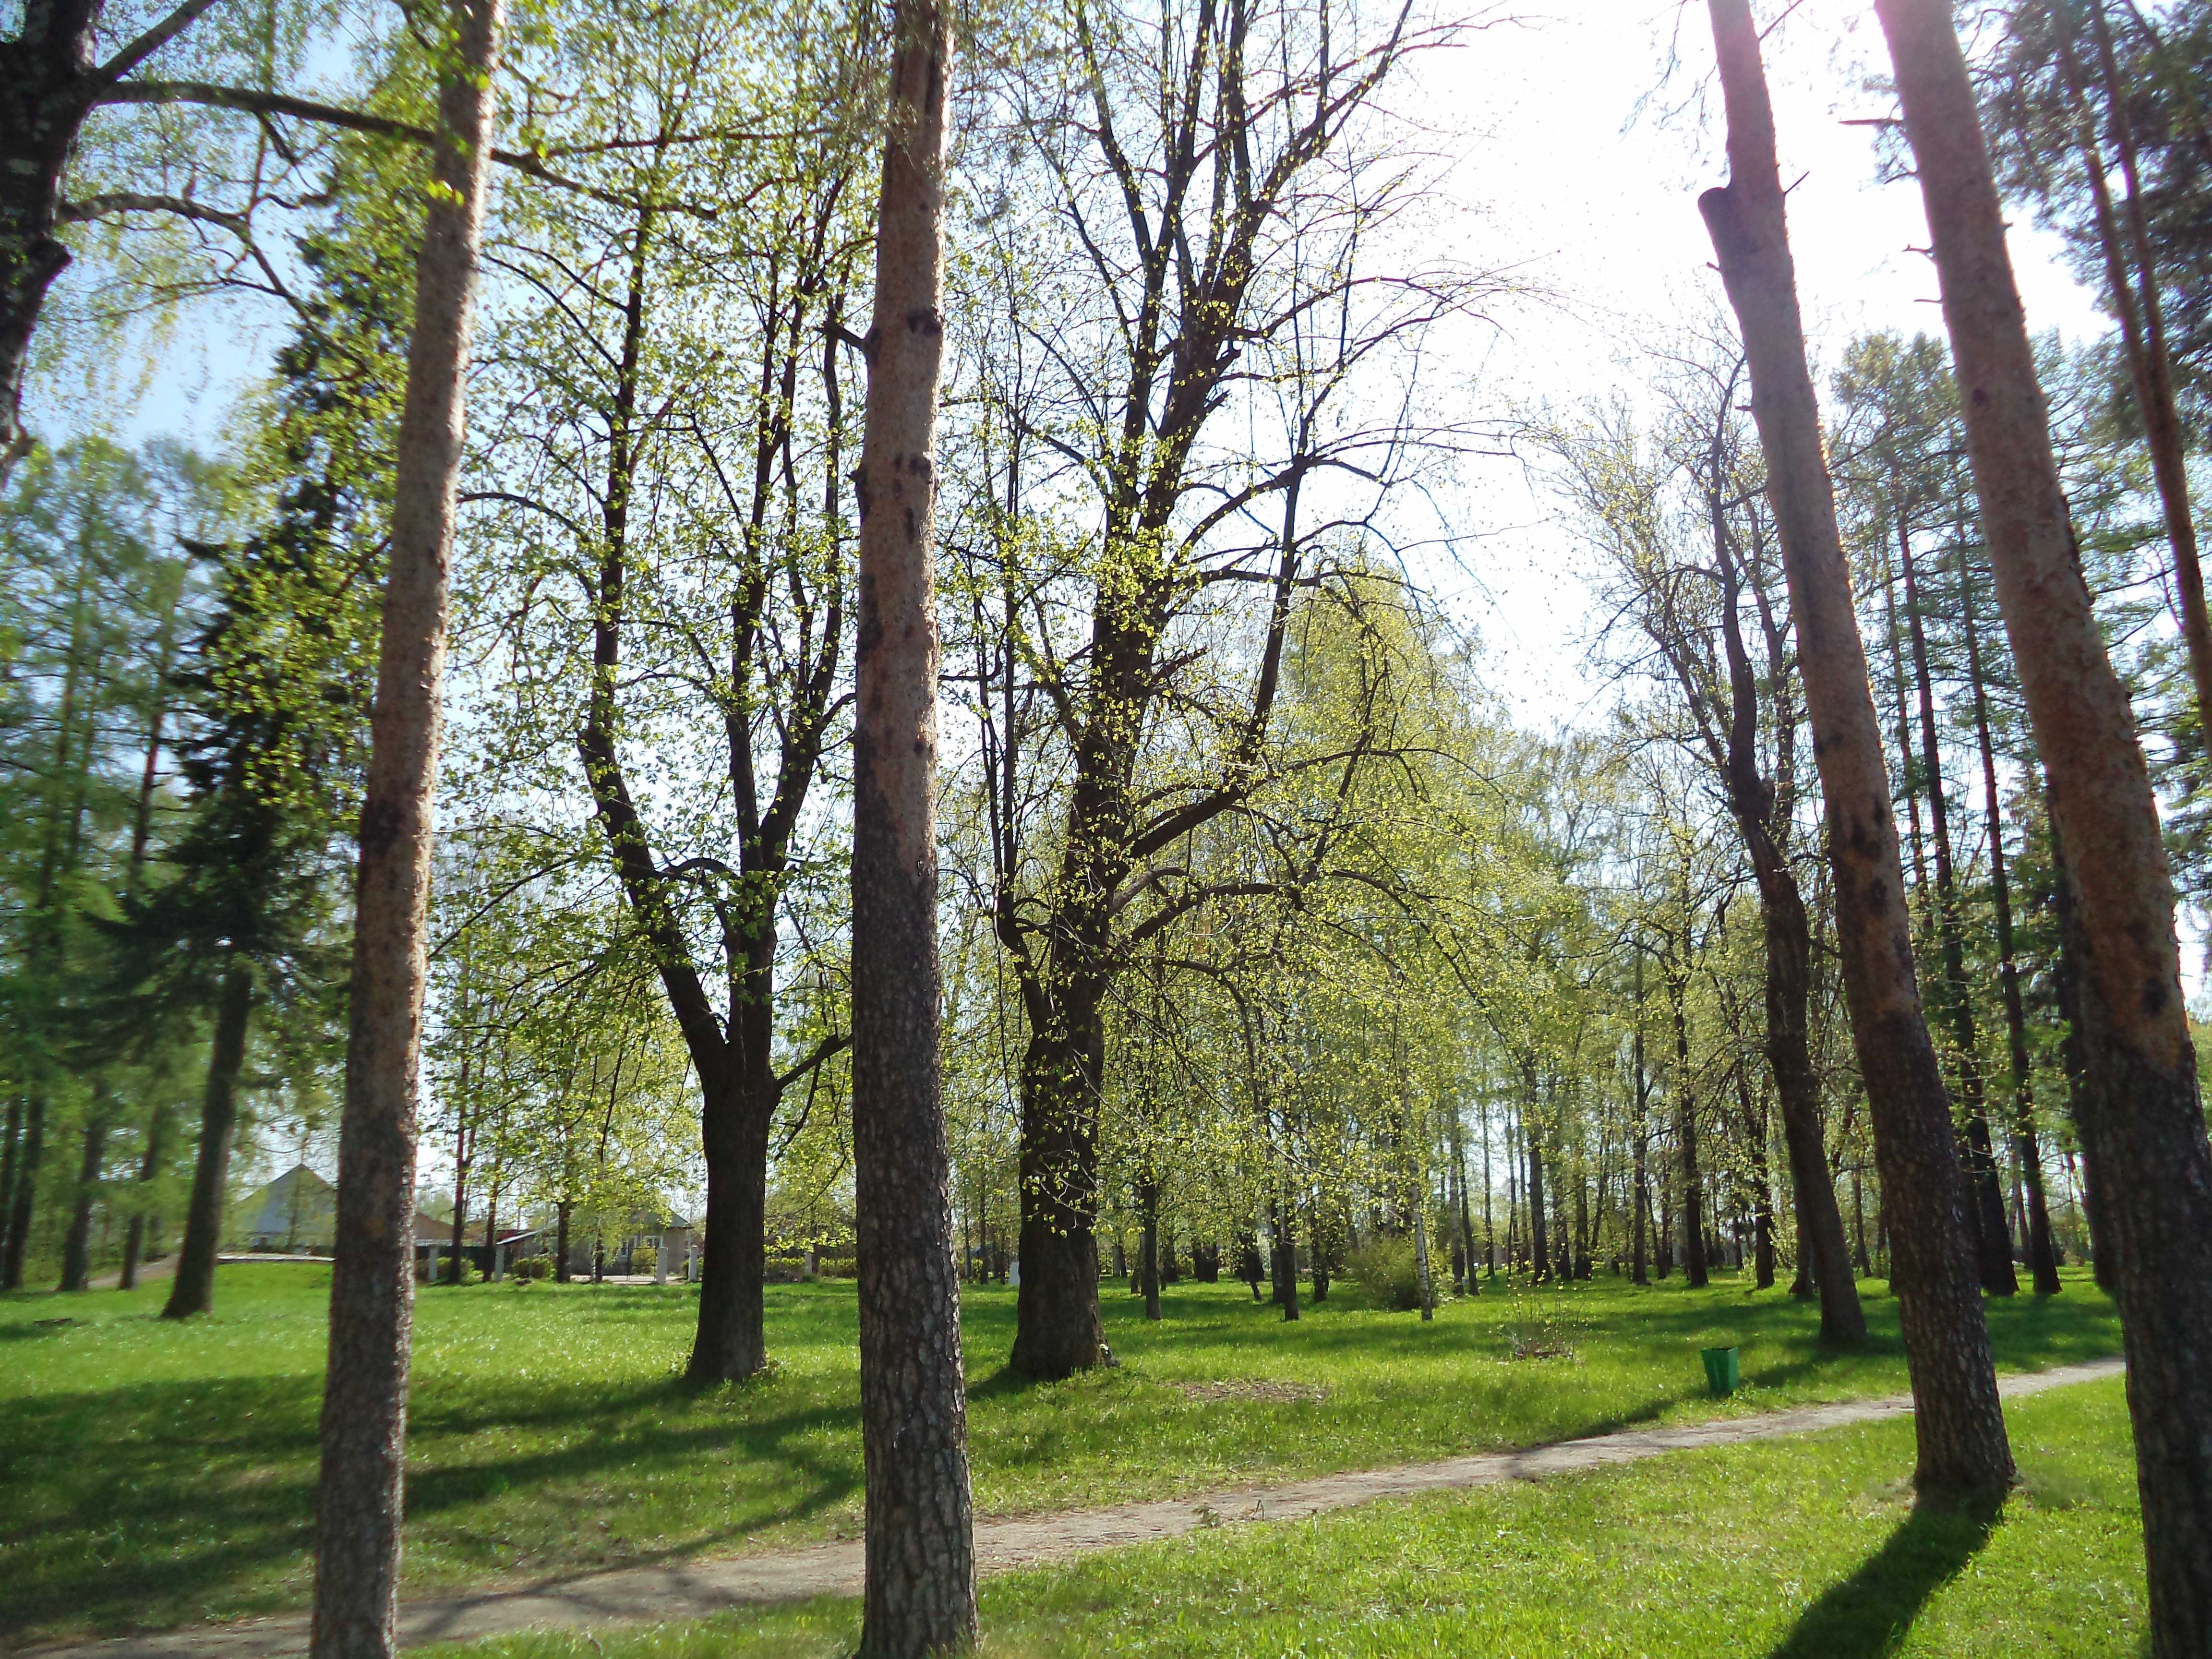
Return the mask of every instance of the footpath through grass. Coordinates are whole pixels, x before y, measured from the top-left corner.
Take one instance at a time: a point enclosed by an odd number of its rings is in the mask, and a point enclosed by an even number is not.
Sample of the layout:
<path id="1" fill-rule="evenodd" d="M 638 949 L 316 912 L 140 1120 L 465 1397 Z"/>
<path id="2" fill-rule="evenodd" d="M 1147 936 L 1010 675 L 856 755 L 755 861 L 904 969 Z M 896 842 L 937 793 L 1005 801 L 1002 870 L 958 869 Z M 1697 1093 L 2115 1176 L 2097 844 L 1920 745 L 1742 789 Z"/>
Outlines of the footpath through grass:
<path id="1" fill-rule="evenodd" d="M 1342 1291 L 1291 1326 L 1238 1285 L 1170 1287 L 1160 1325 L 1110 1282 L 1103 1301 L 1120 1369 L 1037 1387 L 1002 1370 L 1012 1334 L 1012 1292 L 971 1287 L 963 1305 L 976 1504 L 986 1513 L 1071 1508 L 1541 1442 L 1614 1428 L 1902 1391 L 1906 1382 L 1893 1303 L 1876 1282 L 1865 1285 L 1874 1341 L 1855 1355 L 1821 1351 L 1814 1309 L 1723 1279 L 1696 1293 L 1676 1279 L 1644 1291 L 1609 1279 L 1556 1292 L 1493 1291 L 1444 1306 L 1435 1322 L 1358 1308 Z M 678 1382 L 696 1304 L 683 1287 L 438 1287 L 419 1298 L 410 1444 L 405 1593 L 556 1577 L 608 1565 L 798 1544 L 857 1529 L 860 1486 L 854 1291 L 849 1283 L 771 1287 L 769 1316 L 774 1376 L 696 1395 Z M 165 1290 L 0 1298 L 0 1644 L 9 1645 L 300 1607 L 307 1595 L 328 1269 L 264 1264 L 220 1271 L 215 1316 L 178 1327 L 155 1319 Z M 2118 1352 L 2117 1315 L 2085 1278 L 2069 1274 L 2063 1296 L 1990 1304 L 2000 1365 L 2026 1370 Z M 1724 1340 L 1741 1346 L 1747 1389 L 1725 1404 L 1706 1398 L 1696 1347 Z M 1512 1359 L 1516 1337 L 1571 1345 L 1571 1358 Z"/>
<path id="2" fill-rule="evenodd" d="M 1442 1654 L 1526 1659 L 1605 1655 L 1606 1659 L 2134 1659 L 2144 1644 L 2140 1519 L 2122 1383 L 2081 1384 L 2016 1403 L 2008 1414 L 2024 1480 L 1999 1511 L 1913 1503 L 1904 1486 L 1914 1455 L 1909 1420 L 1658 1458 L 1625 1468 L 1370 1505 L 1340 1515 L 1205 1532 L 988 1581 L 981 1593 L 982 1659 L 1068 1659 L 1104 1654 L 1152 1659 L 1424 1659 Z M 653 1630 L 527 1636 L 422 1651 L 424 1659 L 844 1659 L 859 1633 L 857 1602 L 830 1601 Z"/>

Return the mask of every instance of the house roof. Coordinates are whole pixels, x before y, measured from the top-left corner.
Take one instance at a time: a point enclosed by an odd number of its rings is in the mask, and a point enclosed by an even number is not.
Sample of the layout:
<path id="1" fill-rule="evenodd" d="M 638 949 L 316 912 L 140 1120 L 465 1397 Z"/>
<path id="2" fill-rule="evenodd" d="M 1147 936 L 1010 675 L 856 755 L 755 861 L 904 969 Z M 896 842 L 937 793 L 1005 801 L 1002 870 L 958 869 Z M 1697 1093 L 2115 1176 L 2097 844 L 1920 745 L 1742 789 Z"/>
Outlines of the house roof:
<path id="1" fill-rule="evenodd" d="M 335 1220 L 335 1190 L 332 1185 L 301 1163 L 247 1196 L 239 1206 L 241 1229 L 249 1235 L 284 1235 L 297 1231 L 317 1231 Z"/>

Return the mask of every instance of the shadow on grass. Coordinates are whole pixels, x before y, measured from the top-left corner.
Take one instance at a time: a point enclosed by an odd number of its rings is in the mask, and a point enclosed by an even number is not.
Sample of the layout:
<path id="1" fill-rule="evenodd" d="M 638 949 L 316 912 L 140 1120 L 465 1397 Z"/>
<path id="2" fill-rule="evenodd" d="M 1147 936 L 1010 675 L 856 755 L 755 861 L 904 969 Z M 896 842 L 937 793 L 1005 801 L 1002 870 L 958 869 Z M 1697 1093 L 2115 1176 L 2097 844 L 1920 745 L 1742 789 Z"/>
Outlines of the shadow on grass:
<path id="1" fill-rule="evenodd" d="M 319 1378 L 285 1376 L 142 1383 L 15 1402 L 0 1419 L 0 1485 L 11 1502 L 0 1518 L 0 1547 L 16 1565 L 0 1585 L 0 1649 L 32 1635 L 172 1625 L 214 1606 L 233 1611 L 270 1611 L 298 1600 L 298 1575 L 282 1569 L 310 1559 L 317 1464 Z M 532 1503 L 610 1513 L 599 1486 L 613 1474 L 633 1486 L 660 1473 L 712 1465 L 727 1469 L 732 1484 L 712 1524 L 659 1547 L 627 1553 L 624 1563 L 695 1555 L 771 1527 L 808 1521 L 860 1491 L 856 1407 L 779 1397 L 748 1402 L 750 1411 L 693 1410 L 674 1380 L 638 1388 L 543 1389 L 519 1404 L 509 1389 L 430 1388 L 411 1415 L 407 1511 L 410 1532 L 428 1528 L 448 1556 L 483 1537 L 477 1571 L 500 1571 L 509 1531 L 532 1528 Z M 490 1457 L 471 1456 L 487 1432 L 526 1422 L 534 1441 Z M 602 1558 L 569 1559 L 556 1540 L 550 1570 L 562 1574 L 616 1564 Z"/>
<path id="2" fill-rule="evenodd" d="M 1768 1659 L 1876 1659 L 1893 1651 L 1932 1595 L 1960 1571 L 1987 1542 L 2003 1510 L 2002 1497 L 1923 1496 L 1878 1553 L 1809 1607 Z"/>
<path id="3" fill-rule="evenodd" d="M 1006 1364 L 981 1380 L 971 1382 L 968 1389 L 968 1399 L 972 1403 L 1000 1399 L 1015 1399 L 1031 1394 L 1044 1385 L 1044 1380 L 1017 1370 L 1010 1364 Z"/>

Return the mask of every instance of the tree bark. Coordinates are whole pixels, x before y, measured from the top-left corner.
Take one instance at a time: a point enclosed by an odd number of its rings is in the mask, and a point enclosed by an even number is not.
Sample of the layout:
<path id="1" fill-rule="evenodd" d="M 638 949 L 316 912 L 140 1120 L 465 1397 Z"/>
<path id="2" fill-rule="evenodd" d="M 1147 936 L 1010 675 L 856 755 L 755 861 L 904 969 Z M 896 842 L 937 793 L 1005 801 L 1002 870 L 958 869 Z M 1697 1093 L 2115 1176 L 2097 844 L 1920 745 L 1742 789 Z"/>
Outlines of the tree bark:
<path id="1" fill-rule="evenodd" d="M 1279 1192 L 1271 1206 L 1272 1218 L 1269 1252 L 1273 1297 L 1282 1310 L 1285 1322 L 1297 1322 L 1301 1316 L 1295 1254 L 1294 1208 Z"/>
<path id="2" fill-rule="evenodd" d="M 252 968 L 234 959 L 227 968 L 221 992 L 203 1103 L 201 1129 L 185 1227 L 170 1292 L 161 1316 L 176 1320 L 210 1310 L 222 1223 L 228 1164 L 235 1130 L 237 1081 L 242 1069 L 255 983 Z"/>
<path id="3" fill-rule="evenodd" d="M 2186 469 L 2186 433 L 2178 410 L 2155 265 L 2144 216 L 2136 143 L 2101 0 L 2089 0 L 2088 9 L 2108 115 L 2127 188 L 2128 234 L 2124 243 L 2111 198 L 2106 159 L 2090 119 L 2081 69 L 2062 34 L 2062 65 L 2081 127 L 2080 143 L 2113 312 L 2119 328 L 2174 562 L 2176 610 L 2197 703 L 2197 745 L 2205 744 L 2207 711 L 2212 709 L 2212 618 L 2208 611 Z"/>
<path id="4" fill-rule="evenodd" d="M 1924 1486 L 1988 1488 L 2005 1486 L 2014 1475 L 1978 1285 L 1970 1271 L 1962 1190 L 1942 1081 L 1919 1001 L 1891 794 L 1824 453 L 1818 405 L 1806 359 L 1770 103 L 1748 0 L 1709 0 L 1728 117 L 1731 183 L 1699 198 L 1728 293 L 1741 327 L 1752 376 L 1753 415 L 1769 466 L 1768 489 L 1779 530 L 1826 806 L 1843 976 L 1891 1219 L 1902 1322 L 1916 1401 L 1917 1478 Z"/>
<path id="5" fill-rule="evenodd" d="M 118 1286 L 123 1291 L 135 1290 L 151 1226 L 151 1218 L 143 1196 L 134 1206 L 128 1224 Z M 157 1100 L 149 1116 L 147 1139 L 137 1176 L 137 1185 L 143 1194 L 160 1175 L 169 1115 L 168 1103 Z"/>
<path id="6" fill-rule="evenodd" d="M 28 1243 L 34 1212 L 37 1178 L 43 1162 L 46 1103 L 44 1091 L 35 1081 L 28 1090 L 20 1149 L 12 1172 L 13 1183 L 3 1249 L 0 1249 L 0 1291 L 21 1288 Z"/>
<path id="7" fill-rule="evenodd" d="M 1755 1107 L 1748 1081 L 1740 1066 L 1735 1068 L 1739 1107 L 1750 1152 L 1753 1188 L 1753 1260 L 1756 1289 L 1771 1289 L 1776 1279 L 1771 1176 L 1767 1152 L 1768 1130 L 1763 1114 Z M 1809 1254 L 1807 1218 L 1802 1200 L 1798 1206 L 1800 1255 Z"/>
<path id="8" fill-rule="evenodd" d="M 494 121 L 494 88 L 505 0 L 453 0 L 439 76 L 439 125 L 415 284 L 413 326 L 396 459 L 392 522 L 368 774 L 361 814 L 345 1091 L 341 1121 L 336 1231 L 317 1510 L 317 1565 L 311 1641 L 313 1659 L 386 1659 L 395 1650 L 408 1371 L 411 1345 L 417 1078 L 427 962 L 426 934 L 450 575 L 474 297 Z"/>
<path id="9" fill-rule="evenodd" d="M 1644 1013 L 1645 1000 L 1644 948 L 1639 941 L 1636 948 L 1633 999 L 1635 1024 L 1632 1037 L 1634 1072 L 1633 1170 L 1633 1220 L 1632 1280 L 1639 1286 L 1650 1285 L 1647 1235 L 1650 1212 L 1648 1171 L 1649 1142 L 1649 1078 L 1645 1052 Z"/>
<path id="10" fill-rule="evenodd" d="M 971 1645 L 976 1634 L 975 1582 L 957 1285 L 940 1073 L 935 804 L 939 648 L 934 579 L 935 418 L 943 342 L 943 220 L 948 88 L 953 43 L 950 11 L 933 0 L 897 0 L 879 216 L 864 447 L 858 477 L 860 518 L 859 648 L 854 771 L 853 1069 L 866 1525 L 862 1654 L 871 1659 L 912 1659 Z"/>
<path id="11" fill-rule="evenodd" d="M 101 0 L 64 0 L 26 8 L 17 37 L 0 41 L 0 481 L 30 444 L 21 422 L 21 399 L 33 336 L 46 294 L 72 257 L 55 234 L 59 223 L 62 179 L 94 99 L 92 51 Z"/>
<path id="12" fill-rule="evenodd" d="M 1977 1029 L 1965 964 L 1964 940 L 1924 625 L 1908 525 L 1901 511 L 1899 519 L 1899 562 L 1917 700 L 1924 787 L 1927 791 L 1935 857 L 1935 919 L 1943 972 L 1943 994 L 1951 1019 L 1964 1133 L 1964 1152 L 1980 1285 L 1988 1295 L 2011 1296 L 2018 1288 L 1987 1115 Z"/>
<path id="13" fill-rule="evenodd" d="M 1698 1152 L 1695 1092 L 1691 1084 L 1686 1003 L 1687 965 L 1669 963 L 1665 978 L 1675 1043 L 1674 1097 L 1678 1150 L 1683 1178 L 1684 1264 L 1689 1285 L 1700 1289 L 1709 1283 L 1704 1212 L 1704 1188 Z M 1686 954 L 1688 918 L 1685 915 Z"/>
<path id="14" fill-rule="evenodd" d="M 65 1236 L 63 1262 L 58 1290 L 62 1292 L 83 1291 L 88 1285 L 92 1210 L 96 1198 L 112 1107 L 108 1085 L 104 1077 L 96 1085 L 83 1132 L 82 1151 L 70 1227 Z"/>
<path id="15" fill-rule="evenodd" d="M 1017 1334 L 1010 1362 L 1017 1371 L 1053 1380 L 1095 1365 L 1103 1338 L 1097 1290 L 1099 1273 L 1095 1225 L 1097 1176 L 1097 1091 L 1104 1034 L 1096 1012 L 1064 1002 L 1070 1028 L 1084 1034 L 1079 1044 L 1044 1031 L 1032 1035 L 1024 1050 L 1021 1072 L 1022 1115 L 1018 1164 L 1021 1204 L 1018 1254 L 1024 1267 L 1017 1302 Z"/>
<path id="16" fill-rule="evenodd" d="M 1543 1163 L 1536 1136 L 1524 1128 L 1528 1162 L 1527 1179 L 1532 1274 L 1536 1280 L 1546 1280 L 1552 1276 L 1551 1252 L 1547 1223 Z"/>
<path id="17" fill-rule="evenodd" d="M 1723 762 L 1729 802 L 1750 858 L 1760 898 L 1765 955 L 1765 1053 L 1776 1085 L 1800 1227 L 1800 1281 L 1809 1273 L 1821 1300 L 1821 1340 L 1850 1346 L 1865 1341 L 1866 1326 L 1854 1279 L 1848 1269 L 1844 1234 L 1825 1145 L 1820 1107 L 1820 1081 L 1810 1055 L 1809 1013 L 1813 975 L 1811 933 L 1800 884 L 1780 844 L 1776 781 L 1762 775 L 1759 759 L 1757 686 L 1742 635 L 1739 609 L 1743 578 L 1723 514 L 1718 461 L 1716 456 L 1712 503 L 1717 562 L 1722 576 L 1721 635 L 1730 680 L 1731 711 Z M 1778 672 L 1785 646 L 1760 589 L 1760 616 L 1768 619 L 1769 654 Z M 1762 1224 L 1771 1241 L 1771 1188 L 1761 1170 Z M 1786 753 L 1795 744 L 1794 720 L 1778 736 L 1778 751 Z M 1771 1284 L 1771 1243 L 1761 1260 L 1761 1288 Z"/>
<path id="18" fill-rule="evenodd" d="M 1142 1225 L 1139 1267 L 1139 1289 L 1144 1302 L 1146 1320 L 1157 1322 L 1162 1316 L 1160 1297 L 1162 1279 L 1158 1217 L 1158 1182 L 1149 1175 L 1139 1183 L 1138 1198 Z"/>
<path id="19" fill-rule="evenodd" d="M 2049 775 L 2049 811 L 2069 849 L 2095 851 L 2067 861 L 2079 962 L 2086 1108 L 2082 1125 L 2116 1255 L 2145 1533 L 2153 1653 L 2171 1659 L 2212 1649 L 2212 1165 L 2179 981 L 2172 884 L 2127 691 L 2112 669 L 2081 569 L 2006 241 L 2002 212 L 1949 6 L 1929 0 L 1878 0 L 1925 204 L 1965 415 L 1969 451 L 2004 617 L 2033 731 Z"/>
<path id="20" fill-rule="evenodd" d="M 7 1256 L 7 1242 L 10 1236 L 18 1163 L 23 1137 L 25 1102 L 20 1091 L 9 1095 L 4 1132 L 0 1132 L 0 1263 L 4 1263 Z"/>

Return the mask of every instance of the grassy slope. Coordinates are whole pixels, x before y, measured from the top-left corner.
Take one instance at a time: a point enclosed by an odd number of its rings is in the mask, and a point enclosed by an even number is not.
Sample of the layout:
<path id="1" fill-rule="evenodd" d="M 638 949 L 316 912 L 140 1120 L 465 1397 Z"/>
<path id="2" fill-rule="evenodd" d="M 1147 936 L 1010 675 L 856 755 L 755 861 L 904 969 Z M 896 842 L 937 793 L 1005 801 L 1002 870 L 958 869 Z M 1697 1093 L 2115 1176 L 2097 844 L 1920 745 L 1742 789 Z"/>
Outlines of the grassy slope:
<path id="1" fill-rule="evenodd" d="M 971 1291 L 963 1313 L 975 1389 L 970 1420 L 979 1506 L 1000 1512 L 1100 1503 L 1540 1441 L 1614 1426 L 1902 1389 L 1893 1304 L 1869 1285 L 1875 1341 L 1863 1356 L 1822 1355 L 1811 1310 L 1722 1280 L 1701 1294 L 1674 1284 L 1643 1292 L 1603 1280 L 1553 1297 L 1492 1294 L 1446 1307 L 1434 1325 L 1331 1303 L 1290 1327 L 1237 1286 L 1174 1286 L 1162 1325 L 1146 1327 L 1133 1300 L 1109 1285 L 1105 1309 L 1122 1368 L 1054 1386 L 1024 1387 L 998 1370 L 1012 1339 L 1012 1292 Z M 437 1288 L 420 1299 L 410 1449 L 408 1592 L 584 1570 L 612 1562 L 795 1542 L 854 1528 L 859 1507 L 855 1320 L 850 1285 L 770 1288 L 770 1338 L 782 1370 L 771 1379 L 692 1397 L 675 1386 L 693 1305 L 682 1288 Z M 266 1265 L 222 1269 L 215 1317 L 179 1328 L 155 1320 L 162 1291 L 0 1299 L 0 1640 L 185 1622 L 299 1605 L 306 1592 L 327 1270 Z M 1992 1306 L 2001 1363 L 2025 1370 L 2118 1351 L 2117 1318 L 2084 1279 L 2058 1299 Z M 1703 1398 L 1695 1346 L 1723 1336 L 1743 1346 L 1747 1391 L 1723 1407 Z M 1548 1318 L 1572 1326 L 1573 1360 L 1509 1361 L 1510 1332 Z M 1225 1381 L 1292 1384 L 1312 1398 L 1196 1400 L 1173 1385 Z"/>
<path id="2" fill-rule="evenodd" d="M 983 1659 L 1053 1659 L 1102 1654 L 1172 1659 L 1400 1659 L 1451 1653 L 1514 1659 L 1588 1655 L 1657 1659 L 1870 1659 L 1881 1655 L 2082 1659 L 2136 1655 L 2142 1643 L 2140 1525 L 2122 1385 L 2115 1380 L 2020 1401 L 2009 1413 L 2025 1481 L 1999 1516 L 1910 1504 L 1902 1486 L 1911 1462 L 1911 1425 L 1897 1421 L 1790 1441 L 1673 1455 L 1636 1466 L 1523 1486 L 1381 1504 L 1338 1516 L 1206 1533 L 994 1580 L 982 1592 Z M 525 1637 L 425 1653 L 480 1659 L 843 1659 L 858 1632 L 854 1602 L 830 1602 L 647 1632 Z"/>

